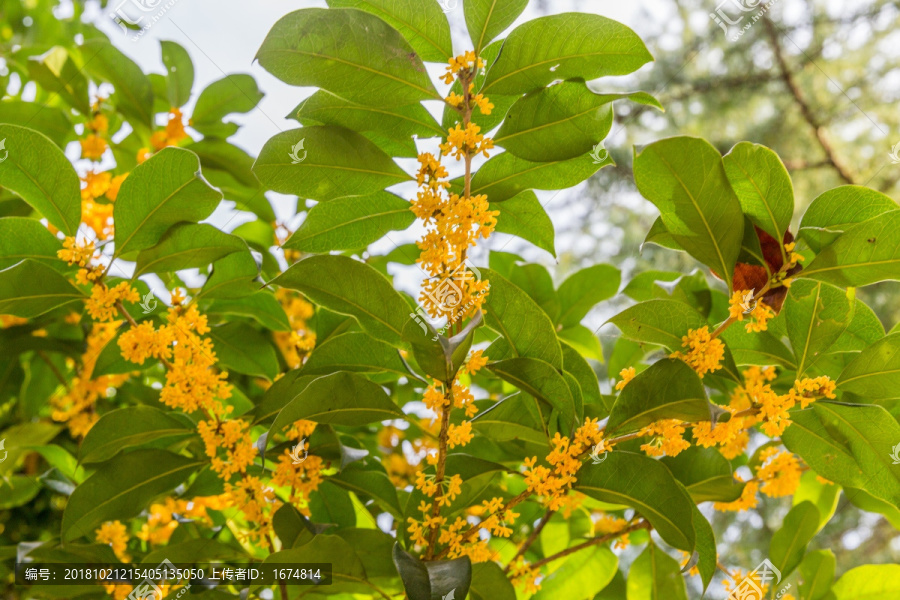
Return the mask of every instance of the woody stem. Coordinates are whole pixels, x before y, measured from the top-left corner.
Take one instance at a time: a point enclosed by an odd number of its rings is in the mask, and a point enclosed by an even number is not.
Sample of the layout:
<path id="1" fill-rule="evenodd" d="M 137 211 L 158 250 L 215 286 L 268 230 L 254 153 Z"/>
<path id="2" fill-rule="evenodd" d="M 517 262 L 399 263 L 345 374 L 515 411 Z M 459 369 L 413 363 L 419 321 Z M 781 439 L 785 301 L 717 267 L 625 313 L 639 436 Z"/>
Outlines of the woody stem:
<path id="1" fill-rule="evenodd" d="M 710 339 L 715 339 L 736 321 L 738 320 L 734 317 L 730 317 L 725 321 L 711 334 Z M 762 289 L 753 297 L 753 301 L 757 302 L 767 293 L 771 286 L 772 281 L 768 281 Z"/>
<path id="2" fill-rule="evenodd" d="M 440 514 L 440 499 L 443 494 L 443 484 L 446 466 L 446 460 L 449 432 L 449 423 L 450 411 L 453 404 L 452 383 L 446 384 L 447 390 L 447 398 L 441 412 L 441 427 L 439 437 L 438 461 L 436 467 L 435 481 L 437 489 L 431 508 L 431 518 L 436 519 Z M 440 528 L 439 523 L 433 522 L 430 530 L 428 547 L 425 557 L 426 561 L 433 558 L 438 535 Z"/>
<path id="3" fill-rule="evenodd" d="M 540 534 L 543 529 L 551 518 L 555 511 L 551 509 L 547 511 L 540 521 L 526 540 L 522 543 L 517 552 L 508 563 L 504 569 L 504 573 L 508 573 L 518 558 L 524 555 Z"/>
<path id="4" fill-rule="evenodd" d="M 652 527 L 648 521 L 642 521 L 633 525 L 627 527 L 619 531 L 603 535 L 603 536 L 592 538 L 581 544 L 577 545 L 535 562 L 529 566 L 534 569 L 539 568 L 554 561 L 589 547 L 596 545 L 601 544 L 626 534 L 642 529 L 651 529 Z"/>

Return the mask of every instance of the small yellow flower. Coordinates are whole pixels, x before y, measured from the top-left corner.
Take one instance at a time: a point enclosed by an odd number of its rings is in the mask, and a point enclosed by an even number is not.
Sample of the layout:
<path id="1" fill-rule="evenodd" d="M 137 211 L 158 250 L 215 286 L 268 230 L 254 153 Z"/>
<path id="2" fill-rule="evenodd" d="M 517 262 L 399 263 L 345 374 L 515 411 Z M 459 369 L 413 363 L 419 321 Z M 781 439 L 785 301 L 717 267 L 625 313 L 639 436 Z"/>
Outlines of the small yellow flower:
<path id="1" fill-rule="evenodd" d="M 622 390 L 636 375 L 636 371 L 634 367 L 628 367 L 621 370 L 619 374 L 622 380 L 617 383 L 615 387 L 616 390 Z"/>
<path id="2" fill-rule="evenodd" d="M 90 134 L 84 139 L 80 140 L 82 158 L 94 160 L 99 160 L 108 148 L 107 142 L 102 138 L 94 134 Z"/>
<path id="3" fill-rule="evenodd" d="M 725 347 L 722 341 L 717 338 L 713 339 L 706 325 L 695 330 L 689 329 L 687 335 L 683 337 L 683 347 L 689 350 L 686 354 L 679 351 L 672 353 L 669 357 L 680 359 L 693 368 L 702 379 L 706 373 L 715 371 L 721 368 L 721 362 L 724 357 Z"/>

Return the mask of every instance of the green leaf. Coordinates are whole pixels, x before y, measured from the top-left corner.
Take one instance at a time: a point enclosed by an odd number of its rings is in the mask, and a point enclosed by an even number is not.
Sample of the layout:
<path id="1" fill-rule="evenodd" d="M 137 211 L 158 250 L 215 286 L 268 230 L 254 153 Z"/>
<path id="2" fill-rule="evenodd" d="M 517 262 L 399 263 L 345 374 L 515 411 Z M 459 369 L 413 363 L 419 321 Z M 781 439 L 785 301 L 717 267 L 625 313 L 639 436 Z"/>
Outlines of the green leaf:
<path id="1" fill-rule="evenodd" d="M 499 211 L 495 231 L 517 236 L 532 243 L 556 257 L 555 244 L 555 232 L 552 222 L 534 192 L 530 190 L 526 190 L 503 202 L 489 203 L 489 209 Z"/>
<path id="2" fill-rule="evenodd" d="M 871 308 L 858 298 L 856 298 L 851 322 L 833 346 L 835 352 L 849 353 L 861 351 L 883 338 L 885 334 L 884 327 L 879 318 Z"/>
<path id="3" fill-rule="evenodd" d="M 513 267 L 508 274 L 509 281 L 526 292 L 542 309 L 552 320 L 556 319 L 560 309 L 560 303 L 550 273 L 543 265 L 535 264 L 526 264 Z"/>
<path id="4" fill-rule="evenodd" d="M 317 255 L 302 259 L 269 283 L 298 290 L 313 302 L 335 312 L 355 317 L 365 331 L 374 337 L 395 345 L 401 344 L 403 331 L 410 321 L 410 308 L 388 280 L 372 267 L 348 257 L 336 255 Z"/>
<path id="5" fill-rule="evenodd" d="M 61 536 L 64 542 L 70 542 L 86 535 L 91 536 L 95 528 L 105 521 L 117 519 L 124 520 L 137 515 L 157 496 L 171 491 L 201 466 L 202 462 L 158 449 L 140 449 L 116 457 L 103 465 L 73 492 L 66 505 L 62 520 Z"/>
<path id="6" fill-rule="evenodd" d="M 547 446 L 549 441 L 539 418 L 539 412 L 533 409 L 529 410 L 528 403 L 536 405 L 538 401 L 532 397 L 518 392 L 495 403 L 485 402 L 483 406 L 479 405 L 480 412 L 473 420 L 473 428 L 483 435 L 497 442 L 506 442 L 512 440 L 517 440 Z"/>
<path id="7" fill-rule="evenodd" d="M 362 332 L 348 332 L 328 339 L 325 343 L 316 347 L 302 367 L 302 374 L 307 375 L 324 375 L 340 371 L 370 373 L 390 373 L 396 376 L 409 377 L 410 374 L 399 354 L 395 348 Z"/>
<path id="8" fill-rule="evenodd" d="M 27 64 L 29 76 L 50 94 L 56 94 L 72 107 L 85 116 L 90 115 L 90 105 L 88 91 L 88 82 L 78 66 L 64 47 L 55 46 L 42 55 L 29 57 Z"/>
<path id="9" fill-rule="evenodd" d="M 99 37 L 86 40 L 80 48 L 84 61 L 85 69 L 96 77 L 113 85 L 115 90 L 112 100 L 118 110 L 128 119 L 132 126 L 142 125 L 150 130 L 153 126 L 153 94 L 151 82 L 141 67 L 105 39 Z"/>
<path id="10" fill-rule="evenodd" d="M 790 224 L 794 209 L 793 187 L 789 174 L 777 154 L 765 146 L 748 142 L 741 142 L 733 147 L 723 160 L 727 177 L 737 197 L 744 212 L 754 224 L 768 233 L 777 240 L 782 239 Z"/>
<path id="11" fill-rule="evenodd" d="M 871 405 L 848 405 L 819 401 L 810 408 L 790 413 L 792 422 L 782 436 L 785 446 L 792 452 L 799 455 L 816 473 L 844 487 L 860 488 L 900 508 L 900 474 L 891 461 L 892 448 L 900 438 L 900 425 L 883 407 Z"/>
<path id="12" fill-rule="evenodd" d="M 796 359 L 798 377 L 804 373 L 820 356 L 828 351 L 846 329 L 853 317 L 850 301 L 844 291 L 826 284 L 802 280 L 798 280 L 791 286 L 784 304 L 785 320 L 787 331 Z"/>
<path id="13" fill-rule="evenodd" d="M 695 504 L 693 510 L 693 523 L 696 539 L 696 547 L 695 551 L 699 556 L 697 567 L 703 583 L 703 590 L 704 594 L 717 570 L 718 558 L 715 536 L 711 526 L 699 509 Z"/>
<path id="14" fill-rule="evenodd" d="M 553 366 L 544 361 L 532 358 L 520 357 L 490 363 L 488 367 L 492 372 L 502 379 L 514 385 L 521 390 L 537 398 L 557 410 L 562 416 L 562 422 L 567 429 L 576 425 L 575 404 L 565 379 Z"/>
<path id="15" fill-rule="evenodd" d="M 782 578 L 787 577 L 801 562 L 805 554 L 807 545 L 819 529 L 820 517 L 819 511 L 812 502 L 804 501 L 794 506 L 783 519 L 781 528 L 773 534 L 770 544 L 769 558 L 782 574 Z"/>
<path id="16" fill-rule="evenodd" d="M 558 332 L 558 336 L 561 342 L 568 343 L 582 355 L 586 358 L 592 359 L 602 363 L 604 362 L 603 350 L 599 339 L 594 332 L 582 325 L 577 325 L 573 327 L 563 329 Z"/>
<path id="17" fill-rule="evenodd" d="M 893 505 L 870 494 L 863 490 L 855 488 L 844 487 L 843 490 L 849 502 L 858 508 L 866 511 L 883 515 L 886 519 L 895 529 L 900 530 L 900 509 Z"/>
<path id="18" fill-rule="evenodd" d="M 564 369 L 566 373 L 571 373 L 578 383 L 583 395 L 584 404 L 601 404 L 602 400 L 597 376 L 590 364 L 579 353 L 576 349 L 565 342 L 561 341 L 561 345 L 564 359 Z"/>
<path id="19" fill-rule="evenodd" d="M 287 565 L 322 563 L 330 563 L 332 567 L 333 584 L 328 588 L 330 593 L 372 593 L 365 567 L 350 544 L 338 536 L 332 535 L 316 535 L 309 542 L 297 547 L 269 554 L 262 564 Z"/>
<path id="20" fill-rule="evenodd" d="M 832 588 L 835 600 L 867 600 L 874 597 L 880 600 L 900 600 L 900 565 L 894 564 L 884 564 L 880 565 L 865 565 L 854 568 L 844 573 Z"/>
<path id="21" fill-rule="evenodd" d="M 516 600 L 515 589 L 500 565 L 492 561 L 472 564 L 472 577 L 471 586 L 469 590 L 472 600 Z"/>
<path id="22" fill-rule="evenodd" d="M 28 124 L 29 128 L 37 131 L 48 137 L 58 146 L 65 149 L 65 143 L 73 134 L 72 125 L 65 111 L 57 107 L 10 99 L 0 102 L 0 123 L 14 124 L 23 123 Z"/>
<path id="23" fill-rule="evenodd" d="M 808 552 L 799 566 L 800 573 L 803 582 L 800 586 L 800 597 L 806 600 L 820 600 L 830 591 L 835 572 L 836 562 L 834 553 L 830 550 L 817 550 Z"/>
<path id="24" fill-rule="evenodd" d="M 104 375 L 131 373 L 135 371 L 144 370 L 158 363 L 158 360 L 151 358 L 146 361 L 143 365 L 139 365 L 128 360 L 122 355 L 122 351 L 118 344 L 121 332 L 105 344 L 96 359 L 93 369 L 90 376 L 94 379 Z"/>
<path id="25" fill-rule="evenodd" d="M 189 55 L 185 49 L 177 43 L 169 41 L 160 41 L 162 54 L 162 60 L 167 72 L 167 86 L 168 100 L 171 107 L 182 107 L 190 98 L 194 80 L 194 67 Z"/>
<path id="26" fill-rule="evenodd" d="M 202 268 L 219 259 L 236 252 L 247 251 L 246 243 L 239 237 L 228 234 L 209 224 L 179 223 L 167 231 L 156 245 L 150 248 L 140 251 L 137 257 L 133 279 L 147 273 L 163 273 L 191 268 Z"/>
<path id="27" fill-rule="evenodd" d="M 32 318 L 74 301 L 86 299 L 84 294 L 57 271 L 50 267 L 30 259 L 26 259 L 13 266 L 0 271 L 0 314 L 12 315 L 25 318 Z"/>
<path id="28" fill-rule="evenodd" d="M 529 0 L 466 0 L 463 4 L 465 22 L 476 53 L 481 56 L 481 50 L 515 21 L 527 6 Z"/>
<path id="29" fill-rule="evenodd" d="M 627 581 L 627 600 L 655 600 L 659 598 L 664 598 L 674 600 L 687 600 L 685 581 L 681 574 L 678 562 L 657 547 L 651 540 L 647 547 L 632 564 Z"/>
<path id="30" fill-rule="evenodd" d="M 445 63 L 453 55 L 450 26 L 438 3 L 434 2 L 417 2 L 413 0 L 327 0 L 330 8 L 355 8 L 375 15 L 396 29 L 424 61 Z"/>
<path id="31" fill-rule="evenodd" d="M 47 265 L 56 269 L 63 269 L 65 264 L 57 255 L 57 251 L 62 249 L 62 244 L 45 226 L 35 219 L 23 217 L 2 217 L 0 221 L 0 269 L 4 269 L 26 259 L 30 259 Z"/>
<path id="32" fill-rule="evenodd" d="M 500 202 L 508 200 L 529 189 L 553 190 L 565 189 L 576 185 L 587 179 L 601 168 L 614 163 L 608 155 L 603 161 L 596 161 L 590 154 L 564 161 L 532 162 L 521 159 L 507 151 L 490 158 L 473 176 L 471 188 L 472 195 L 486 194 L 490 202 Z M 461 180 L 454 180 L 452 184 L 461 185 Z"/>
<path id="33" fill-rule="evenodd" d="M 719 152 L 705 140 L 681 136 L 665 139 L 646 146 L 634 159 L 634 176 L 639 192 L 659 209 L 664 226 L 677 244 L 724 279 L 730 290 L 734 267 L 739 253 L 743 236 L 744 218 L 741 205 L 731 187 Z"/>
<path id="34" fill-rule="evenodd" d="M 402 417 L 403 413 L 380 386 L 357 374 L 342 372 L 338 372 L 314 380 L 289 402 L 284 407 L 279 413 L 269 431 L 268 439 L 270 440 L 285 427 L 300 419 L 315 421 L 319 423 L 340 425 L 355 426 Z"/>
<path id="35" fill-rule="evenodd" d="M 187 563 L 194 564 L 201 561 L 227 560 L 246 561 L 249 557 L 236 543 L 232 545 L 201 537 L 187 540 L 180 543 L 169 543 L 164 547 L 158 548 L 144 556 L 142 563 L 146 565 L 156 565 L 166 560 L 178 565 Z"/>
<path id="36" fill-rule="evenodd" d="M 364 497 L 372 497 L 379 505 L 383 509 L 397 518 L 402 520 L 402 512 L 394 485 L 387 475 L 383 471 L 348 468 L 331 477 L 327 480 Z"/>
<path id="37" fill-rule="evenodd" d="M 428 99 L 441 99 L 434 88 L 419 57 L 400 33 L 383 20 L 371 14 L 355 9 L 334 10 L 311 8 L 292 12 L 279 20 L 270 30 L 256 56 L 263 68 L 290 85 L 320 87 L 348 100 L 375 106 L 396 106 Z"/>
<path id="38" fill-rule="evenodd" d="M 666 456 L 660 459 L 678 481 L 683 484 L 695 503 L 710 501 L 729 502 L 739 499 L 745 485 L 736 482 L 730 462 L 716 449 L 691 446 L 673 457 Z"/>
<path id="39" fill-rule="evenodd" d="M 894 200 L 880 192 L 861 186 L 847 185 L 828 190 L 813 200 L 801 219 L 799 234 L 810 246 L 817 253 L 837 239 L 842 233 L 854 225 L 890 211 L 900 208 Z"/>
<path id="40" fill-rule="evenodd" d="M 174 439 L 186 437 L 194 434 L 193 423 L 177 413 L 167 413 L 149 406 L 132 406 L 111 411 L 102 415 L 84 437 L 79 450 L 79 461 L 83 463 L 94 463 L 106 461 L 124 449 L 142 445 L 162 439 Z"/>
<path id="41" fill-rule="evenodd" d="M 561 311 L 557 323 L 564 327 L 572 327 L 579 324 L 591 309 L 600 302 L 614 296 L 618 290 L 621 283 L 621 273 L 617 268 L 611 265 L 599 264 L 581 270 L 569 276 L 560 286 L 558 291 L 561 307 Z"/>
<path id="42" fill-rule="evenodd" d="M 490 292 L 485 304 L 486 310 L 485 323 L 492 329 L 499 333 L 510 345 L 513 356 L 532 358 L 547 362 L 557 371 L 562 369 L 562 351 L 551 320 L 537 304 L 523 291 L 495 272 L 487 269 L 482 269 L 482 277 L 490 281 Z M 495 360 L 501 358 L 497 356 L 490 356 Z"/>
<path id="43" fill-rule="evenodd" d="M 662 345 L 674 350 L 682 349 L 682 336 L 687 335 L 688 329 L 697 329 L 707 324 L 702 316 L 690 306 L 680 301 L 659 299 L 642 302 L 623 311 L 608 321 L 620 329 L 625 338 L 635 341 Z"/>
<path id="44" fill-rule="evenodd" d="M 0 483 L 0 490 L 2 490 L 2 494 L 0 494 L 0 510 L 7 510 L 23 506 L 28 505 L 42 489 L 41 484 L 33 477 L 21 475 L 13 475 Z"/>
<path id="45" fill-rule="evenodd" d="M 585 464 L 581 469 L 574 489 L 603 502 L 627 505 L 635 509 L 650 522 L 663 539 L 671 546 L 690 552 L 694 551 L 695 539 L 692 518 L 694 504 L 689 495 L 662 463 L 644 455 L 621 450 L 608 454 L 606 460 L 598 464 Z"/>
<path id="46" fill-rule="evenodd" d="M 223 367 L 244 374 L 262 377 L 272 381 L 280 370 L 275 349 L 270 341 L 255 329 L 247 324 L 239 322 L 230 322 L 211 328 L 208 335 L 212 341 L 218 363 Z"/>
<path id="47" fill-rule="evenodd" d="M 267 141 L 253 167 L 253 171 L 262 183 L 273 191 L 297 195 L 319 201 L 351 196 L 365 196 L 373 194 L 387 187 L 411 179 L 390 158 L 374 144 L 359 134 L 341 127 L 327 126 L 314 126 L 282 132 Z"/>
<path id="48" fill-rule="evenodd" d="M 836 510 L 841 490 L 840 486 L 828 483 L 822 483 L 814 471 L 808 471 L 801 475 L 800 484 L 792 497 L 792 505 L 795 506 L 806 501 L 813 503 L 819 511 L 820 518 L 818 525 L 818 530 L 822 529 L 833 516 Z"/>
<path id="49" fill-rule="evenodd" d="M 433 600 L 437 598 L 446 599 L 448 595 L 461 600 L 467 597 L 472 578 L 472 566 L 468 556 L 451 560 L 422 561 L 401 549 L 398 542 L 393 548 L 392 558 L 403 583 L 406 594 L 409 600 Z"/>
<path id="50" fill-rule="evenodd" d="M 735 361 L 738 365 L 757 365 L 761 366 L 780 365 L 796 371 L 796 363 L 792 353 L 779 338 L 769 331 L 757 332 L 747 332 L 743 324 L 737 323 L 723 331 L 721 337 L 733 354 Z"/>
<path id="51" fill-rule="evenodd" d="M 673 236 L 668 231 L 661 217 L 657 217 L 653 223 L 644 240 L 641 245 L 641 250 L 645 244 L 654 244 L 661 247 L 677 251 L 685 251 L 675 240 Z"/>
<path id="52" fill-rule="evenodd" d="M 212 266 L 212 272 L 198 295 L 204 298 L 239 298 L 247 296 L 259 289 L 262 284 L 257 281 L 259 274 L 259 267 L 249 250 L 231 254 L 214 262 Z"/>
<path id="53" fill-rule="evenodd" d="M 668 358 L 658 361 L 640 373 L 624 387 L 612 408 L 606 430 L 608 433 L 636 431 L 653 422 L 664 419 L 680 419 L 686 421 L 708 420 L 713 416 L 712 407 L 707 398 L 702 381 L 688 365 L 681 360 Z"/>
<path id="54" fill-rule="evenodd" d="M 240 200 L 249 211 L 252 204 L 249 200 L 259 187 L 259 183 L 252 171 L 254 159 L 244 150 L 223 140 L 213 139 L 205 139 L 188 145 L 184 148 L 195 153 L 200 159 L 202 167 L 207 171 L 210 178 L 215 177 L 213 184 L 229 194 L 229 199 Z M 220 172 L 224 171 L 229 183 L 223 183 Z M 241 195 L 234 194 L 235 189 L 240 190 Z"/>
<path id="55" fill-rule="evenodd" d="M 41 133 L 18 125 L 0 124 L 0 139 L 4 140 L 7 157 L 0 165 L 0 187 L 6 188 L 18 195 L 56 227 L 69 236 L 74 236 L 81 220 L 81 202 L 79 177 L 61 149 Z"/>
<path id="56" fill-rule="evenodd" d="M 272 293 L 266 290 L 260 290 L 250 295 L 237 299 L 222 299 L 216 300 L 209 305 L 206 311 L 212 314 L 237 315 L 252 318 L 265 327 L 273 331 L 291 331 L 290 322 L 282 306 Z"/>
<path id="57" fill-rule="evenodd" d="M 837 382 L 838 388 L 844 391 L 851 392 L 869 400 L 896 398 L 900 387 L 900 332 L 886 336 L 861 352 L 844 368 Z"/>
<path id="58" fill-rule="evenodd" d="M 637 34 L 622 24 L 598 15 L 579 13 L 566 13 L 531 20 L 514 29 L 506 39 L 499 57 L 489 70 L 483 90 L 486 94 L 520 94 L 545 86 L 554 80 L 577 78 L 588 80 L 611 75 L 624 75 L 634 72 L 653 58 Z"/>
<path id="59" fill-rule="evenodd" d="M 233 113 L 247 113 L 256 107 L 264 95 L 258 88 L 255 80 L 252 76 L 245 74 L 235 74 L 226 76 L 210 84 L 200 93 L 191 115 L 191 126 L 205 136 L 222 137 L 228 137 L 228 126 L 233 124 L 223 122 L 226 115 Z"/>
<path id="60" fill-rule="evenodd" d="M 200 173 L 200 163 L 197 155 L 187 150 L 168 146 L 137 167 L 123 183 L 115 203 L 113 215 L 116 224 L 115 257 L 155 245 L 166 231 L 173 225 L 183 221 L 194 222 L 204 219 L 212 214 L 222 197 L 221 193 L 209 186 Z"/>
<path id="61" fill-rule="evenodd" d="M 815 279 L 843 287 L 860 287 L 887 280 L 900 280 L 900 210 L 894 210 L 877 216 L 848 228 L 839 238 L 820 252 L 816 257 L 798 276 Z"/>
<path id="62" fill-rule="evenodd" d="M 389 231 L 397 231 L 407 229 L 415 220 L 415 216 L 410 209 L 410 202 L 388 192 L 378 192 L 371 196 L 356 198 L 344 198 L 318 204 L 309 210 L 306 219 L 283 246 L 284 248 L 309 252 L 327 252 L 335 250 L 355 250 L 363 248 L 380 239 Z"/>
<path id="63" fill-rule="evenodd" d="M 559 161 L 571 159 L 593 151 L 609 132 L 613 121 L 613 101 L 622 98 L 629 98 L 643 104 L 660 106 L 653 97 L 643 92 L 628 94 L 597 94 L 590 90 L 582 79 L 568 80 L 527 94 L 510 107 L 505 120 L 494 138 L 495 143 L 520 158 L 535 162 Z"/>
<path id="64" fill-rule="evenodd" d="M 568 557 L 549 575 L 541 580 L 541 587 L 537 594 L 532 596 L 533 600 L 546 600 L 560 598 L 591 598 L 609 584 L 617 571 L 618 557 L 607 547 L 598 545 Z"/>

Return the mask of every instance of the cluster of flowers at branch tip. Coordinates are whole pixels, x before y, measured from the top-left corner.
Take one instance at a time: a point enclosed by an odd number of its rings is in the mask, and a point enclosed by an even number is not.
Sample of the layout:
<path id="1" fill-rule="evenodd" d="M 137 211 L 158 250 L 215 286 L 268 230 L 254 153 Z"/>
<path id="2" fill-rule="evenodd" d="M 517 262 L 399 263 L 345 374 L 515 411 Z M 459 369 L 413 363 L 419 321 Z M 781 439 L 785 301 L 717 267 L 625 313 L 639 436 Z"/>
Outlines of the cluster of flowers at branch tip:
<path id="1" fill-rule="evenodd" d="M 488 114 L 493 106 L 480 94 L 473 96 L 475 76 L 483 64 L 471 51 L 451 60 L 445 80 L 451 82 L 457 78 L 466 91 L 462 96 L 452 93 L 446 101 L 460 112 L 463 121 L 451 130 L 437 157 L 430 153 L 424 153 L 419 156 L 420 169 L 417 174 L 419 190 L 410 208 L 424 223 L 428 231 L 418 243 L 421 253 L 418 262 L 430 276 L 424 283 L 420 299 L 421 304 L 433 318 L 459 318 L 458 307 L 467 307 L 462 318 L 467 318 L 480 310 L 485 300 L 489 282 L 477 280 L 465 265 L 467 250 L 481 238 L 487 239 L 494 229 L 499 211 L 490 211 L 486 195 L 469 195 L 472 157 L 493 147 L 493 141 L 481 135 L 479 127 L 470 120 L 473 109 L 476 105 L 483 114 Z M 449 191 L 448 173 L 440 158 L 450 155 L 465 160 L 467 183 L 461 193 Z"/>

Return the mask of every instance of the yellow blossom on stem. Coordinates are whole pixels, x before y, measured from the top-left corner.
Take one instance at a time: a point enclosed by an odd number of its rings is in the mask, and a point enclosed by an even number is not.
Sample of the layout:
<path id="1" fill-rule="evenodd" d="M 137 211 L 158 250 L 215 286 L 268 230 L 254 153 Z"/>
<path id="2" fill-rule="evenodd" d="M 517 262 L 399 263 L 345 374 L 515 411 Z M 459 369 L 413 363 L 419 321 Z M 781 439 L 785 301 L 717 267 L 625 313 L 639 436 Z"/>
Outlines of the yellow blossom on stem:
<path id="1" fill-rule="evenodd" d="M 802 472 L 798 459 L 789 452 L 781 452 L 775 447 L 768 447 L 760 453 L 760 459 L 762 463 L 756 470 L 757 476 L 761 483 L 760 491 L 770 497 L 781 497 L 793 494 L 799 485 Z"/>
<path id="2" fill-rule="evenodd" d="M 689 351 L 685 354 L 679 351 L 674 352 L 670 357 L 680 359 L 694 369 L 701 378 L 707 373 L 715 371 L 721 368 L 721 362 L 724 357 L 725 347 L 722 341 L 717 338 L 713 339 L 706 325 L 695 330 L 690 328 L 687 335 L 683 337 L 683 347 Z"/>
<path id="3" fill-rule="evenodd" d="M 619 374 L 622 380 L 618 382 L 615 386 L 615 390 L 622 390 L 636 375 L 636 371 L 634 367 L 628 367 L 621 370 Z"/>
<path id="4" fill-rule="evenodd" d="M 760 299 L 750 313 L 751 321 L 746 324 L 745 328 L 747 332 L 761 332 L 767 330 L 767 321 L 775 317 L 775 313 L 773 309 L 767 305 Z"/>
<path id="5" fill-rule="evenodd" d="M 81 179 L 82 184 L 81 193 L 82 200 L 92 200 L 104 195 L 108 190 L 111 184 L 112 176 L 110 172 L 96 172 L 92 170 L 86 172 Z"/>
<path id="6" fill-rule="evenodd" d="M 83 243 L 78 243 L 75 237 L 66 237 L 63 243 L 63 249 L 57 251 L 57 256 L 71 265 L 77 264 L 82 267 L 86 266 L 91 260 L 95 252 L 95 246 L 93 241 L 86 241 Z"/>
<path id="7" fill-rule="evenodd" d="M 92 287 L 91 296 L 86 302 L 86 307 L 88 312 L 94 320 L 103 322 L 114 320 L 118 314 L 116 303 L 125 301 L 133 303 L 140 301 L 140 294 L 127 282 L 122 282 L 113 287 L 109 287 L 101 283 L 97 283 Z"/>
<path id="8" fill-rule="evenodd" d="M 129 537 L 125 525 L 118 520 L 104 522 L 95 532 L 96 539 L 99 543 L 106 544 L 111 546 L 116 556 L 123 562 L 130 562 L 131 558 L 127 555 L 126 550 L 127 544 Z"/>
<path id="9" fill-rule="evenodd" d="M 732 502 L 715 502 L 713 506 L 717 510 L 723 511 L 740 512 L 756 507 L 758 502 L 757 493 L 759 489 L 759 482 L 755 480 L 751 480 L 746 483 L 741 495 L 738 499 Z M 743 482 L 739 475 L 735 474 L 734 477 L 739 482 Z"/>
<path id="10" fill-rule="evenodd" d="M 108 148 L 106 140 L 94 134 L 90 134 L 85 138 L 80 140 L 81 150 L 81 155 L 83 159 L 99 160 Z"/>
<path id="11" fill-rule="evenodd" d="M 657 421 L 639 431 L 642 436 L 651 436 L 651 440 L 641 446 L 641 450 L 651 456 L 658 457 L 663 455 L 673 457 L 690 447 L 690 443 L 684 439 L 685 425 L 677 419 L 667 419 Z"/>

